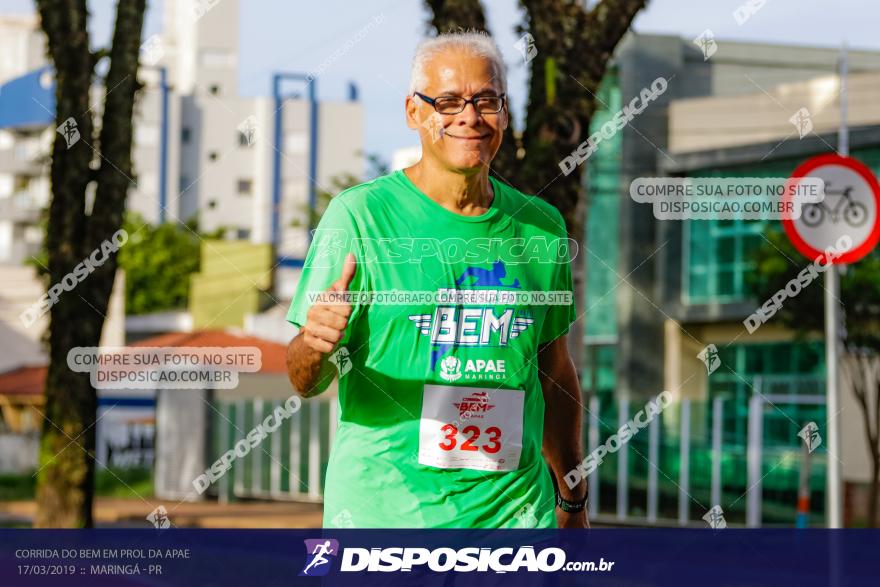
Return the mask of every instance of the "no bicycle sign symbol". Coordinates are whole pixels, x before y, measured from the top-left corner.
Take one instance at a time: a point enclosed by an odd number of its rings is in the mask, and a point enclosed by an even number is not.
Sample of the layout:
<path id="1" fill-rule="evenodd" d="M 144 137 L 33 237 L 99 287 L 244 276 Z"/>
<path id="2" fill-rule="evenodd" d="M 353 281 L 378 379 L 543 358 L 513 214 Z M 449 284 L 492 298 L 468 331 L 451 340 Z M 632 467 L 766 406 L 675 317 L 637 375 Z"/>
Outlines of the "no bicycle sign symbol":
<path id="1" fill-rule="evenodd" d="M 851 240 L 852 245 L 847 251 L 831 260 L 836 264 L 848 264 L 856 262 L 871 252 L 880 240 L 880 185 L 871 170 L 858 160 L 835 154 L 826 154 L 811 158 L 799 166 L 792 174 L 791 181 L 796 183 L 807 177 L 817 177 L 823 179 L 825 186 L 825 197 L 823 201 L 805 204 L 799 218 L 785 218 L 782 222 L 789 239 L 801 254 L 812 260 L 824 256 L 827 249 L 836 247 L 840 239 Z"/>

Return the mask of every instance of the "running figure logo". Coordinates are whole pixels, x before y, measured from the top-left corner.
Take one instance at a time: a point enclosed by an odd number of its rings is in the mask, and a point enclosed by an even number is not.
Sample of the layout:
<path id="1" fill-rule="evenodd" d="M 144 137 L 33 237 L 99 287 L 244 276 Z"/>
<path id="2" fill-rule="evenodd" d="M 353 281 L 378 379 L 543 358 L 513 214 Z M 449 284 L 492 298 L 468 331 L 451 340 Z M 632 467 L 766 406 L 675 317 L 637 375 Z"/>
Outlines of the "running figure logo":
<path id="1" fill-rule="evenodd" d="M 707 369 L 707 374 L 710 375 L 720 366 L 721 362 L 717 347 L 713 344 L 709 344 L 697 356 L 705 365 Z"/>
<path id="2" fill-rule="evenodd" d="M 75 119 L 70 117 L 57 127 L 56 132 L 60 134 L 64 138 L 67 149 L 69 149 L 80 140 L 81 136 Z"/>
<path id="3" fill-rule="evenodd" d="M 330 569 L 330 557 L 337 557 L 339 550 L 339 545 L 337 540 L 333 539 L 305 539 L 305 543 L 307 554 L 307 559 L 306 564 L 299 576 L 322 576 L 327 575 Z"/>
<path id="4" fill-rule="evenodd" d="M 813 131 L 813 123 L 811 119 L 811 114 L 807 108 L 801 107 L 795 114 L 790 117 L 789 121 L 794 125 L 798 132 L 800 140 Z"/>
<path id="5" fill-rule="evenodd" d="M 502 283 L 501 279 L 506 277 L 507 273 L 506 269 L 502 261 L 497 261 L 493 265 L 491 270 L 475 266 L 468 266 L 454 284 L 460 286 L 471 277 L 474 280 L 467 286 L 474 287 L 489 287 L 520 288 L 520 284 L 518 279 L 514 278 L 512 284 L 508 285 Z"/>

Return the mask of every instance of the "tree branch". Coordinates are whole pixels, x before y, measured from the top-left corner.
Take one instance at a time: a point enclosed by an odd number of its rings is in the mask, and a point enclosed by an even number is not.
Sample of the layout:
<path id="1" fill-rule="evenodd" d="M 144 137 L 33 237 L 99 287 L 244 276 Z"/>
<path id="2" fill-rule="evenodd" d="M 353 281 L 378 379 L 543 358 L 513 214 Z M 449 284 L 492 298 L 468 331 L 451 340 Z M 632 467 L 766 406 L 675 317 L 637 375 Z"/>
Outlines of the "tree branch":
<path id="1" fill-rule="evenodd" d="M 483 11 L 480 0 L 426 0 L 426 4 L 432 12 L 431 26 L 439 33 L 444 33 L 463 29 L 467 30 L 471 29 L 488 32 Z"/>
<path id="2" fill-rule="evenodd" d="M 110 63 L 105 82 L 105 96 L 99 144 L 102 158 L 93 210 L 89 223 L 88 239 L 91 251 L 122 226 L 123 214 L 128 187 L 133 183 L 131 152 L 133 133 L 132 119 L 133 115 L 134 95 L 138 88 L 137 76 L 140 41 L 146 0 L 119 0 L 117 7 L 117 14 L 112 47 L 110 51 Z"/>
<path id="3" fill-rule="evenodd" d="M 90 173 L 89 166 L 93 153 L 88 144 L 92 141 L 93 123 L 89 101 L 93 72 L 87 27 L 86 0 L 37 0 L 36 4 L 41 20 L 41 27 L 46 35 L 48 55 L 55 68 L 55 122 L 58 127 L 72 118 L 69 128 L 80 134 L 80 139 L 68 146 L 64 136 L 55 134 L 50 171 L 53 196 L 50 204 L 46 239 L 48 250 L 55 253 L 49 255 L 48 263 L 52 282 L 60 280 L 82 256 L 85 227 L 82 214 L 85 204 L 84 196 Z"/>
<path id="4" fill-rule="evenodd" d="M 101 161 L 97 173 L 97 186 L 91 215 L 86 218 L 88 251 L 98 249 L 103 241 L 110 240 L 114 233 L 121 229 L 128 188 L 134 183 L 131 156 L 133 133 L 133 117 L 135 94 L 139 86 L 137 79 L 139 52 L 146 0 L 119 0 L 112 46 L 110 50 L 110 64 L 105 81 L 103 111 L 99 142 Z M 82 296 L 93 309 L 102 315 L 106 314 L 117 266 L 117 255 L 112 256 L 96 270 L 82 289 Z"/>
<path id="5" fill-rule="evenodd" d="M 607 62 L 620 40 L 630 27 L 635 16 L 646 4 L 645 0 L 602 0 L 587 14 L 587 25 L 588 29 L 597 33 L 589 36 L 586 40 L 588 52 L 597 56 L 596 62 L 602 61 Z"/>

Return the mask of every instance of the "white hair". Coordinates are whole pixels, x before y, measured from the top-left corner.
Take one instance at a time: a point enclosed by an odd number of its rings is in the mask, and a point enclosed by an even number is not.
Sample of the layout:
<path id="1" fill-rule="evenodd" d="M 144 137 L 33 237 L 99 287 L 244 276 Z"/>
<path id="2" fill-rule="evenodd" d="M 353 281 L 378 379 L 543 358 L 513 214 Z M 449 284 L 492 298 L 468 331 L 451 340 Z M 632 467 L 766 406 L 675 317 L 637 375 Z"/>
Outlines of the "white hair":
<path id="1" fill-rule="evenodd" d="M 410 87 L 409 91 L 410 95 L 417 91 L 423 91 L 427 84 L 426 65 L 434 56 L 452 49 L 464 50 L 473 55 L 487 59 L 492 62 L 496 72 L 499 84 L 503 93 L 507 92 L 506 68 L 503 59 L 496 43 L 487 33 L 475 31 L 445 33 L 424 40 L 418 45 L 412 63 Z"/>

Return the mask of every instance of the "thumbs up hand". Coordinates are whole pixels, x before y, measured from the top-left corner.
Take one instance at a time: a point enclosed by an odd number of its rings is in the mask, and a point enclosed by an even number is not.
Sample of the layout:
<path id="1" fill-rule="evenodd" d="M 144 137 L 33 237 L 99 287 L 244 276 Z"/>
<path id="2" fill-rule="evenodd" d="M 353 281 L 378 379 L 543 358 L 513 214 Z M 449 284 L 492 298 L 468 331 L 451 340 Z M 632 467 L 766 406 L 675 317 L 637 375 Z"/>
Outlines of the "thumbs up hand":
<path id="1" fill-rule="evenodd" d="M 326 290 L 321 300 L 312 305 L 307 314 L 306 322 L 302 327 L 303 341 L 311 348 L 324 354 L 332 352 L 336 345 L 342 338 L 348 325 L 352 310 L 351 303 L 340 303 L 341 297 L 332 295 L 346 293 L 357 271 L 357 262 L 353 253 L 347 253 L 340 277 Z"/>
<path id="2" fill-rule="evenodd" d="M 347 291 L 355 275 L 357 267 L 357 262 L 354 254 L 349 252 L 345 258 L 341 275 L 337 281 L 332 284 L 328 291 L 344 292 Z"/>

